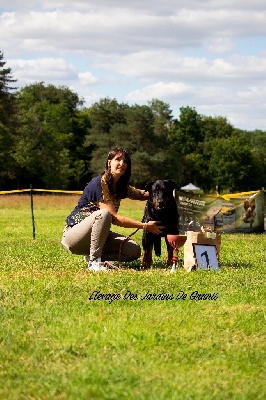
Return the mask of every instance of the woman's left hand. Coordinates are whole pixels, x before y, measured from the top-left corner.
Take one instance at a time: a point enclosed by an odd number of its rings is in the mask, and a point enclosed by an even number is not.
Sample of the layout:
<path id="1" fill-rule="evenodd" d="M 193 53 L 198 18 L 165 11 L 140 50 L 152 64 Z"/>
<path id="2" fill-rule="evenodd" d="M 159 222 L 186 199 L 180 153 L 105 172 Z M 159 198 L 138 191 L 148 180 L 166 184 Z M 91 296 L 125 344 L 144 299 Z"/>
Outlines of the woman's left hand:
<path id="1" fill-rule="evenodd" d="M 165 228 L 164 226 L 160 225 L 160 221 L 149 221 L 146 226 L 146 230 L 149 232 L 156 234 L 158 234 L 162 233 Z"/>

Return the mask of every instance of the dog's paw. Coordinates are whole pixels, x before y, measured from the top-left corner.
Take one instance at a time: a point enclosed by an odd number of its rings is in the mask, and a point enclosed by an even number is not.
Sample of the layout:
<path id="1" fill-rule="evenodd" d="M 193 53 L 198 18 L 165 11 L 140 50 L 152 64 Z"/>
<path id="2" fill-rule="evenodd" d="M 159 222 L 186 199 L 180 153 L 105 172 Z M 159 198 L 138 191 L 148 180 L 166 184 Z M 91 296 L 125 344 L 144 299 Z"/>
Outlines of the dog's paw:
<path id="1" fill-rule="evenodd" d="M 141 265 L 143 269 L 149 269 L 151 267 L 152 261 L 152 257 L 149 255 L 148 257 L 147 255 L 144 251 L 141 258 Z"/>

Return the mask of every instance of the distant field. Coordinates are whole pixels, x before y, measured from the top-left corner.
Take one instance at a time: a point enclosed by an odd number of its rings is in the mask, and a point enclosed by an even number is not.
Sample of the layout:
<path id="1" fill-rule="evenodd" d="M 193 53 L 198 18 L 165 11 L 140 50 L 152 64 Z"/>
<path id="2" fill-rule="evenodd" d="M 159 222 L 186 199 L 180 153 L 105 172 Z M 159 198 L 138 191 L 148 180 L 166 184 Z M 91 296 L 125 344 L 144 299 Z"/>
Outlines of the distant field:
<path id="1" fill-rule="evenodd" d="M 164 400 L 173 399 L 265 399 L 265 386 L 265 234 L 255 235 L 222 235 L 219 272 L 186 272 L 181 268 L 176 274 L 170 274 L 164 262 L 165 244 L 161 258 L 155 257 L 153 269 L 146 271 L 139 270 L 139 260 L 125 266 L 123 270 L 97 274 L 89 273 L 81 256 L 70 255 L 60 244 L 65 219 L 75 206 L 79 196 L 69 195 L 34 195 L 34 207 L 36 239 L 32 239 L 30 197 L 28 193 L 20 195 L 0 195 L 1 232 L 0 237 L 1 262 L 0 267 L 0 398 L 11 400 L 112 399 Z M 137 219 L 142 219 L 144 203 L 124 200 L 119 213 Z M 197 293 L 213 295 L 213 300 L 196 300 Z M 134 230 L 113 228 L 126 235 Z M 141 244 L 141 230 L 133 237 Z M 157 295 L 157 300 L 148 299 L 147 293 Z M 138 269 L 133 274 L 128 267 Z M 183 253 L 181 249 L 180 256 L 182 266 Z"/>

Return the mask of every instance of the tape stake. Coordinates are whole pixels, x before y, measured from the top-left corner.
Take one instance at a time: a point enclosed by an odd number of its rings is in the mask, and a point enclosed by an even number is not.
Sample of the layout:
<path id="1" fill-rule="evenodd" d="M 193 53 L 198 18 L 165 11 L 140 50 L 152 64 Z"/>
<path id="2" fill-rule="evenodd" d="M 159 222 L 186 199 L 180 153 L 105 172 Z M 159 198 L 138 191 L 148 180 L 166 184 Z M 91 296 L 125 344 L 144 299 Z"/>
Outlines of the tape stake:
<path id="1" fill-rule="evenodd" d="M 33 199 L 33 193 L 32 186 L 30 183 L 30 189 L 31 205 L 31 211 L 32 223 L 33 235 L 33 239 L 35 239 L 35 227 L 34 214 Z"/>

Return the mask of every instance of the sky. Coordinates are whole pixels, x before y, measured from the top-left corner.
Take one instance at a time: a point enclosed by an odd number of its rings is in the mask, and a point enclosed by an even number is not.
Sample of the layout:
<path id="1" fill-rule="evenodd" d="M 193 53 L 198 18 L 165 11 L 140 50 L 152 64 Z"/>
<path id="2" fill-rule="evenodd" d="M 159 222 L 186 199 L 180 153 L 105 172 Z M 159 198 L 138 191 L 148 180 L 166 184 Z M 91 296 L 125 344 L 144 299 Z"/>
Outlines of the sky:
<path id="1" fill-rule="evenodd" d="M 5 67 L 10 67 L 18 89 L 37 82 L 68 87 L 85 101 L 84 105 L 88 107 L 102 98 L 114 98 L 120 103 L 146 105 L 154 98 L 169 104 L 175 118 L 179 117 L 180 107 L 194 107 L 198 114 L 215 117 L 222 116 L 236 128 L 245 130 L 266 129 L 266 0 L 84 0 L 26 0 L 0 0 L 0 51 L 4 53 Z"/>

